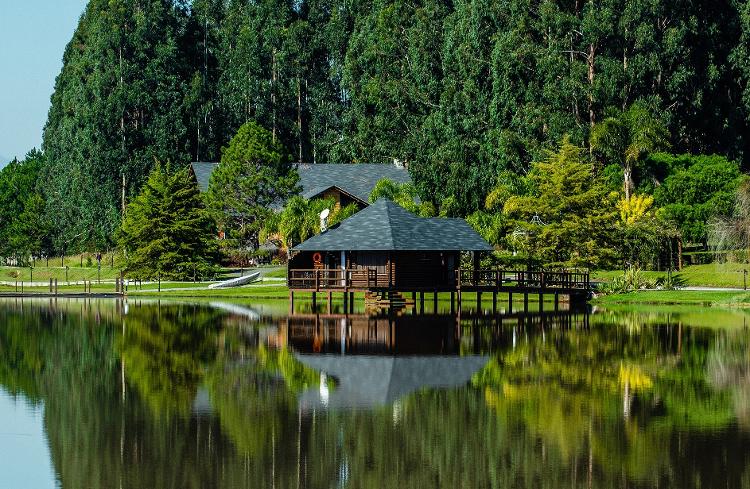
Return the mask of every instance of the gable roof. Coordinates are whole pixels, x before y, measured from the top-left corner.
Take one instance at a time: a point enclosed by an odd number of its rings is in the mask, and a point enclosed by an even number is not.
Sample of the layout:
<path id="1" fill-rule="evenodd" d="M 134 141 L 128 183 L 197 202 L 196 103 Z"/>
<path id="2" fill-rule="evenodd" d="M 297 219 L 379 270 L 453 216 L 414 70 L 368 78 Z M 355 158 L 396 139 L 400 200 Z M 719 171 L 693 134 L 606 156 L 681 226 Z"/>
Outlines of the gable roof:
<path id="1" fill-rule="evenodd" d="M 371 408 L 377 406 L 386 406 L 414 392 L 425 388 L 438 389 L 450 389 L 467 385 L 474 374 L 485 366 L 490 358 L 486 356 L 438 356 L 416 357 L 319 355 L 295 354 L 296 358 L 306 366 L 334 377 L 338 382 L 335 389 L 323 395 L 320 388 L 305 390 L 298 398 L 299 405 L 304 411 L 323 407 L 332 408 Z"/>
<path id="2" fill-rule="evenodd" d="M 377 182 L 382 179 L 387 179 L 400 184 L 411 182 L 411 178 L 406 168 L 388 164 L 372 164 L 359 163 L 355 164 L 299 164 L 295 166 L 300 176 L 300 183 L 303 189 L 301 195 L 307 199 L 312 198 L 333 187 L 338 188 L 348 194 L 364 203 L 368 202 L 369 196 Z"/>
<path id="3" fill-rule="evenodd" d="M 378 201 L 325 232 L 313 237 L 293 248 L 296 251 L 488 251 L 493 249 L 465 220 L 453 218 L 425 218 L 419 217 L 387 199 L 379 199 Z"/>
<path id="4" fill-rule="evenodd" d="M 379 164 L 357 163 L 355 164 L 295 164 L 294 166 L 300 176 L 300 184 L 302 188 L 302 196 L 307 199 L 315 197 L 332 188 L 337 188 L 356 199 L 366 204 L 373 189 L 378 181 L 386 178 L 401 185 L 412 181 L 406 168 L 390 164 Z M 207 190 L 211 174 L 219 163 L 203 162 L 193 162 L 191 166 L 199 187 L 203 193 Z"/>
<path id="5" fill-rule="evenodd" d="M 195 176 L 200 192 L 207 192 L 210 176 L 218 165 L 218 163 L 212 162 L 193 162 L 191 165 L 192 171 Z"/>

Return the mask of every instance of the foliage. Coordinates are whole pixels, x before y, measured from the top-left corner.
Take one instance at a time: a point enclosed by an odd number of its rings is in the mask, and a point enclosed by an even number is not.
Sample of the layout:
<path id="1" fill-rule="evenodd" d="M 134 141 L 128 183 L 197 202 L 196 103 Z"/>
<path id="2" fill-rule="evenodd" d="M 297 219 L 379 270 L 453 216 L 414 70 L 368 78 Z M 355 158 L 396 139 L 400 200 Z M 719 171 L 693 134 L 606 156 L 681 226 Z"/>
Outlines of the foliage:
<path id="1" fill-rule="evenodd" d="M 622 168 L 623 176 L 623 186 L 626 200 L 630 200 L 635 184 L 633 174 L 636 167 L 647 154 L 666 149 L 669 145 L 669 134 L 663 122 L 655 114 L 655 110 L 643 101 L 637 101 L 626 110 L 618 112 L 606 118 L 592 127 L 590 138 L 590 144 L 593 152 L 602 156 L 606 162 L 619 162 Z"/>
<path id="2" fill-rule="evenodd" d="M 644 274 L 642 269 L 634 266 L 629 266 L 622 275 L 616 277 L 612 280 L 599 288 L 598 291 L 605 294 L 613 294 L 626 293 L 639 290 L 648 289 L 654 289 L 657 285 L 657 281 L 647 278 Z"/>
<path id="3" fill-rule="evenodd" d="M 198 189 L 187 168 L 172 172 L 170 166 L 156 165 L 140 193 L 128 206 L 119 234 L 119 243 L 126 256 L 126 272 L 132 276 L 142 278 L 153 278 L 158 274 L 164 278 L 186 279 L 205 276 L 211 272 L 216 256 L 216 245 L 214 225 L 200 197 Z"/>
<path id="4" fill-rule="evenodd" d="M 191 153 L 187 147 L 189 140 L 183 103 L 186 89 L 185 56 L 181 51 L 182 10 L 171 0 L 140 1 L 132 0 L 90 0 L 64 53 L 62 70 L 57 78 L 44 134 L 45 171 L 41 180 L 55 248 L 57 252 L 102 249 L 111 244 L 121 217 L 123 190 L 128 198 L 138 192 L 157 158 L 162 161 L 186 162 Z"/>
<path id="5" fill-rule="evenodd" d="M 582 149 L 574 145 L 566 138 L 557 152 L 550 152 L 544 161 L 534 163 L 528 177 L 531 190 L 528 194 L 511 196 L 504 203 L 503 212 L 511 222 L 511 228 L 519 231 L 511 236 L 518 236 L 518 244 L 531 260 L 549 264 L 559 264 L 570 266 L 602 267 L 612 263 L 615 257 L 614 240 L 617 211 L 613 195 L 608 190 L 600 178 L 593 174 L 591 164 L 585 160 Z"/>
<path id="6" fill-rule="evenodd" d="M 385 198 L 392 201 L 400 206 L 413 213 L 423 217 L 434 217 L 437 213 L 434 205 L 429 202 L 420 202 L 416 187 L 411 183 L 406 183 L 400 184 L 387 179 L 382 179 L 376 183 L 368 199 L 371 204 L 381 198 Z"/>
<path id="7" fill-rule="evenodd" d="M 652 215 L 651 208 L 655 199 L 651 196 L 647 195 L 632 195 L 630 199 L 621 199 L 617 206 L 620 212 L 620 218 L 622 223 L 627 226 L 633 225 Z"/>
<path id="8" fill-rule="evenodd" d="M 244 124 L 226 147 L 222 149 L 222 161 L 212 174 L 205 198 L 208 206 L 218 222 L 238 243 L 240 247 L 257 248 L 260 230 L 265 219 L 269 217 L 271 205 L 284 201 L 296 192 L 299 177 L 290 164 L 289 157 L 284 148 L 271 133 L 254 122 Z"/>
<path id="9" fill-rule="evenodd" d="M 747 250 L 750 249 L 750 180 L 745 179 L 738 187 L 735 196 L 734 211 L 731 217 L 717 217 L 712 220 L 710 224 L 710 238 L 713 248 L 719 250 L 729 250 L 738 248 Z"/>
<path id="10" fill-rule="evenodd" d="M 44 156 L 35 150 L 27 154 L 25 160 L 11 162 L 0 171 L 0 256 L 17 260 L 17 265 L 26 265 L 32 255 L 39 256 L 49 252 L 48 228 L 44 213 L 45 202 L 40 190 L 41 184 L 39 179 L 43 164 Z"/>
<path id="11" fill-rule="evenodd" d="M 677 223 L 681 234 L 686 241 L 706 243 L 708 235 L 707 224 L 713 217 L 729 214 L 732 210 L 734 195 L 742 177 L 739 166 L 723 157 L 716 155 L 679 155 L 655 154 L 648 158 L 648 164 L 653 168 L 658 168 L 662 183 L 653 189 L 654 201 L 663 211 L 666 217 Z"/>
<path id="12" fill-rule="evenodd" d="M 157 158 L 162 161 L 217 160 L 222 146 L 249 120 L 257 121 L 300 162 L 407 162 L 422 201 L 444 208 L 450 203 L 450 216 L 465 216 L 482 209 L 500 171 L 522 175 L 567 133 L 576 145 L 591 141 L 601 162 L 631 168 L 633 184 L 646 182 L 648 163 L 641 155 L 668 144 L 678 152 L 723 154 L 740 161 L 747 152 L 750 74 L 747 45 L 750 23 L 746 2 L 683 3 L 670 0 L 644 2 L 544 2 L 531 8 L 528 0 L 447 2 L 439 0 L 352 2 L 348 0 L 264 1 L 91 0 L 65 52 L 44 133 L 45 165 L 42 190 L 55 251 L 106 248 L 121 218 L 123 176 L 126 200 L 136 194 Z"/>
<path id="13" fill-rule="evenodd" d="M 336 204 L 334 198 L 322 199 L 313 199 L 307 200 L 300 196 L 294 196 L 288 200 L 283 210 L 278 213 L 274 213 L 270 218 L 266 220 L 261 231 L 261 239 L 268 239 L 277 242 L 286 248 L 290 248 L 321 232 L 320 223 L 320 214 L 325 209 L 329 209 L 328 226 L 332 227 L 356 213 L 359 209 L 355 203 L 342 207 Z"/>

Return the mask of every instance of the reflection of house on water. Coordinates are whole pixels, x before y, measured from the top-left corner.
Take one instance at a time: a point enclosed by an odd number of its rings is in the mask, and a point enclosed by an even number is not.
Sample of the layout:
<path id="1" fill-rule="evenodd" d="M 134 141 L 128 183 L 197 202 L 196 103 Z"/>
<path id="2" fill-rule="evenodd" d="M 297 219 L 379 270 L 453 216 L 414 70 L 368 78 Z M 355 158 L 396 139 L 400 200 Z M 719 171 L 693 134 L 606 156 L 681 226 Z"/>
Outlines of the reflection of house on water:
<path id="1" fill-rule="evenodd" d="M 485 316 L 481 315 L 384 315 L 380 316 L 307 314 L 290 316 L 281 320 L 277 335 L 268 337 L 268 341 L 276 347 L 289 346 L 302 364 L 321 373 L 321 379 L 332 377 L 336 382 L 335 389 L 328 389 L 324 380 L 319 387 L 302 392 L 299 399 L 300 408 L 307 410 L 322 408 L 363 408 L 388 405 L 409 394 L 427 388 L 458 388 L 468 384 L 474 374 L 483 368 L 489 360 L 489 353 L 499 348 L 514 348 L 519 336 L 530 330 L 588 328 L 588 313 L 577 311 L 558 311 Z"/>

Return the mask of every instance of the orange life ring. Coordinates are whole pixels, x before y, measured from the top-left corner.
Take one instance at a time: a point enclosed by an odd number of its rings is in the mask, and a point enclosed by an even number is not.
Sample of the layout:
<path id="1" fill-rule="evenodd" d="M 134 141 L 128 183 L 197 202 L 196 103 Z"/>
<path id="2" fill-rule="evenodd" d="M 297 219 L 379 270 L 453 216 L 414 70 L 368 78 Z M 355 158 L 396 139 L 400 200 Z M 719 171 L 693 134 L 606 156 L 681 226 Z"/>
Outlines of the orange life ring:
<path id="1" fill-rule="evenodd" d="M 322 257 L 321 253 L 317 252 L 315 253 L 314 253 L 312 258 L 313 258 L 314 263 L 318 264 L 321 263 L 322 259 Z"/>

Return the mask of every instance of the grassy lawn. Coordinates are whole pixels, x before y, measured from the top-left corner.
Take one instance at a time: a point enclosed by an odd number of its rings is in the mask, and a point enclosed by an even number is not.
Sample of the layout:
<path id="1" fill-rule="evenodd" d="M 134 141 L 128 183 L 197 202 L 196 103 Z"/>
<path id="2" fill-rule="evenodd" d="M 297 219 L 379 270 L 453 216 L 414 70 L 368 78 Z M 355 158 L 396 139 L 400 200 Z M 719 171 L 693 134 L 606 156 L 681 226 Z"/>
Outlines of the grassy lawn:
<path id="1" fill-rule="evenodd" d="M 725 287 L 730 288 L 743 287 L 743 270 L 750 269 L 750 265 L 738 263 L 727 263 L 723 264 L 715 264 L 695 265 L 684 267 L 680 272 L 673 272 L 673 277 L 680 279 L 685 286 Z M 617 276 L 622 275 L 622 270 L 616 271 L 598 271 L 592 272 L 591 278 L 595 281 L 601 281 L 608 282 Z M 647 278 L 654 279 L 667 276 L 667 272 L 644 271 L 644 274 Z"/>
<path id="2" fill-rule="evenodd" d="M 179 282 L 162 282 L 161 289 L 167 289 L 178 288 L 183 289 L 204 288 L 208 285 L 204 283 Z M 94 293 L 115 293 L 115 288 L 114 282 L 109 282 L 98 284 L 94 278 L 91 284 L 91 291 Z M 67 285 L 62 282 L 58 281 L 58 291 L 61 293 L 84 293 L 84 286 L 81 284 L 75 284 Z M 49 285 L 30 287 L 26 284 L 23 288 L 24 292 L 46 293 L 49 292 Z M 159 287 L 157 283 L 143 283 L 142 290 L 143 293 L 156 293 Z M 0 285 L 0 292 L 20 292 L 20 286 L 10 285 Z M 141 290 L 131 284 L 129 287 L 129 295 Z"/>
<path id="3" fill-rule="evenodd" d="M 594 304 L 676 304 L 690 304 L 710 306 L 721 306 L 750 307 L 750 292 L 724 291 L 689 291 L 681 290 L 671 291 L 650 290 L 646 291 L 640 291 L 623 294 L 615 294 L 595 299 Z"/>
<path id="4" fill-rule="evenodd" d="M 30 282 L 33 274 L 33 282 L 45 282 L 51 279 L 57 279 L 59 283 L 66 281 L 74 282 L 79 281 L 96 281 L 99 277 L 103 280 L 113 280 L 119 276 L 120 269 L 106 266 L 102 266 L 100 276 L 96 266 L 92 267 L 69 267 L 66 273 L 66 268 L 58 266 L 56 267 L 37 266 L 32 269 L 29 267 L 0 267 L 0 281 L 10 282 L 19 281 Z"/>

